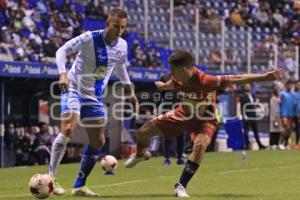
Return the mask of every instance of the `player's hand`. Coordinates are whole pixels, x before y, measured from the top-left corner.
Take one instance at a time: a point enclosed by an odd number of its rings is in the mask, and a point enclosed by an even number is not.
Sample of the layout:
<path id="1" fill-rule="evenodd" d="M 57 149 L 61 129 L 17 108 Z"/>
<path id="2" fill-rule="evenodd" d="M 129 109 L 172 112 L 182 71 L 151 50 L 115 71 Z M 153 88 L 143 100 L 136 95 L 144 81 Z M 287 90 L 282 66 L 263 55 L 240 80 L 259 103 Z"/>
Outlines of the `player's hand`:
<path id="1" fill-rule="evenodd" d="M 129 98 L 130 103 L 132 104 L 134 108 L 134 111 L 137 115 L 139 112 L 139 107 L 138 100 L 136 96 L 137 95 L 132 94 L 134 95 L 130 95 L 132 96 Z"/>
<path id="2" fill-rule="evenodd" d="M 67 92 L 69 88 L 69 82 L 68 77 L 66 73 L 62 73 L 60 74 L 59 83 L 59 87 L 62 92 Z"/>
<path id="3" fill-rule="evenodd" d="M 271 71 L 266 73 L 267 79 L 271 81 L 281 79 L 283 76 L 284 72 L 282 68 L 277 68 Z"/>
<path id="4" fill-rule="evenodd" d="M 158 81 L 156 82 L 155 83 L 155 84 L 159 91 L 160 90 L 165 90 L 165 86 L 166 84 L 164 82 Z"/>

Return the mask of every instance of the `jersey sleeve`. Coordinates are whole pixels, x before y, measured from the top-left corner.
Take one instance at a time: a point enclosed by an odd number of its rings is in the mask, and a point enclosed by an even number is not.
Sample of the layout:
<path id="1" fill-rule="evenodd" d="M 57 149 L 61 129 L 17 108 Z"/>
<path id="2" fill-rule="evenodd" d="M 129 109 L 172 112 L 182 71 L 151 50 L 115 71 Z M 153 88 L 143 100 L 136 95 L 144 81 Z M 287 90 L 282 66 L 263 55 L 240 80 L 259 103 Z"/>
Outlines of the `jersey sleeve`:
<path id="1" fill-rule="evenodd" d="M 61 47 L 57 50 L 56 55 L 56 61 L 59 73 L 67 72 L 66 71 L 65 65 L 67 61 L 67 56 L 71 54 L 79 52 L 84 46 L 84 45 L 92 39 L 90 32 L 86 32 L 72 39 L 67 42 Z"/>
<path id="2" fill-rule="evenodd" d="M 115 73 L 122 83 L 128 85 L 126 84 L 131 84 L 128 73 L 126 68 L 127 56 L 127 43 L 125 49 L 125 50 L 123 54 L 120 57 L 120 59 L 115 69 Z"/>
<path id="3" fill-rule="evenodd" d="M 214 91 L 219 89 L 223 90 L 227 88 L 228 87 L 229 79 L 227 75 L 220 75 L 214 76 L 203 73 L 202 74 L 200 80 L 201 83 L 200 84 L 202 87 L 209 91 Z"/>

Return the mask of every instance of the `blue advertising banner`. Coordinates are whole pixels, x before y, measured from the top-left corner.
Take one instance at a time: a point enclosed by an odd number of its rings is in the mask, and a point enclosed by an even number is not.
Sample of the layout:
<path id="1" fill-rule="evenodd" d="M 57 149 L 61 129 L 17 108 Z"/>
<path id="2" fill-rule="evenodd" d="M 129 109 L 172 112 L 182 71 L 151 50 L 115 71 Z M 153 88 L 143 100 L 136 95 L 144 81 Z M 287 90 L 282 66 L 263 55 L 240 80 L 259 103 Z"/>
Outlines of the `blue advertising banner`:
<path id="1" fill-rule="evenodd" d="M 4 62 L 0 61 L 0 77 L 12 77 L 35 78 L 58 78 L 58 72 L 57 68 L 55 64 L 32 63 L 26 62 Z M 160 79 L 161 76 L 169 72 L 165 69 L 163 70 L 151 70 L 143 68 L 128 67 L 127 69 L 131 80 L 134 81 L 152 82 Z M 114 74 L 111 78 L 111 80 L 117 80 L 117 78 Z"/>

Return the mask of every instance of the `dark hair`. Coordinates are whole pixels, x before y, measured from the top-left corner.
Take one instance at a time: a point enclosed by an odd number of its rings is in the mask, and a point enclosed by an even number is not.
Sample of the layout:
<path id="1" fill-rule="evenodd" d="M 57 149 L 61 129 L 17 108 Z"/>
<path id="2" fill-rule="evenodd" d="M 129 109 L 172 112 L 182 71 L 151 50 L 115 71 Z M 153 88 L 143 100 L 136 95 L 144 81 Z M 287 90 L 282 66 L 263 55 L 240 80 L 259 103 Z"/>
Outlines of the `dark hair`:
<path id="1" fill-rule="evenodd" d="M 109 16 L 116 16 L 122 18 L 127 18 L 127 14 L 126 11 L 122 10 L 124 9 L 118 8 L 114 8 L 110 11 Z"/>
<path id="2" fill-rule="evenodd" d="M 286 84 L 293 84 L 295 82 L 291 80 L 289 80 L 284 84 L 288 85 Z"/>
<path id="3" fill-rule="evenodd" d="M 194 58 L 192 54 L 186 50 L 182 49 L 177 49 L 179 50 L 176 50 L 169 56 L 168 61 L 171 66 L 176 67 L 192 67 L 194 63 Z"/>

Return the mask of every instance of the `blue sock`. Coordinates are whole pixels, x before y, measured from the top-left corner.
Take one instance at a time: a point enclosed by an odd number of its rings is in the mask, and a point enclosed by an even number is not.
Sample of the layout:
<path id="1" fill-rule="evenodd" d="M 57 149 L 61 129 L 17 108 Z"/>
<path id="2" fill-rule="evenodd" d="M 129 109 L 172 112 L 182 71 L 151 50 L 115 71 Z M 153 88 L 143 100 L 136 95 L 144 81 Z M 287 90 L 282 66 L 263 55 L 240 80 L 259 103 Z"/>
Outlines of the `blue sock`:
<path id="1" fill-rule="evenodd" d="M 99 149 L 96 149 L 89 145 L 85 148 L 85 149 L 81 159 L 80 165 L 80 169 L 78 173 L 78 177 L 74 185 L 74 189 L 75 188 L 81 187 L 85 185 L 86 180 L 94 166 L 98 158 L 99 153 Z"/>

